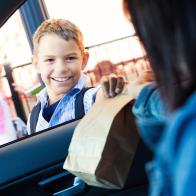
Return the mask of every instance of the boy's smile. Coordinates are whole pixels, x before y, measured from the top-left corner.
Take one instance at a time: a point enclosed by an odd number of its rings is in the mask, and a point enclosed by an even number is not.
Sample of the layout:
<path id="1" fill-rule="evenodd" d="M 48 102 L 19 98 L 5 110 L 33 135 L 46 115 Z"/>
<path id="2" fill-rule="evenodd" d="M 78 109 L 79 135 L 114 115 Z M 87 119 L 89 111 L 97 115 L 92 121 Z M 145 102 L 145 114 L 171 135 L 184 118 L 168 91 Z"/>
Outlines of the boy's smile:
<path id="1" fill-rule="evenodd" d="M 65 77 L 62 76 L 60 77 L 51 77 L 51 79 L 55 81 L 60 83 L 64 83 L 68 82 L 72 79 L 74 78 L 71 76 L 67 77 L 69 76 L 63 76 Z"/>
<path id="2" fill-rule="evenodd" d="M 86 54 L 83 55 L 75 41 L 71 39 L 67 41 L 54 34 L 45 34 L 40 40 L 37 54 L 33 58 L 33 63 L 36 67 L 38 71 L 41 75 L 43 82 L 45 83 L 49 98 L 50 104 L 55 102 L 62 98 L 69 90 L 75 86 L 79 79 L 81 75 L 81 69 L 83 69 L 86 64 L 88 59 L 88 55 Z"/>
<path id="3" fill-rule="evenodd" d="M 72 78 L 70 77 L 54 77 L 56 78 L 53 77 L 52 79 L 58 82 L 62 82 L 60 83 L 68 81 L 68 80 Z"/>
<path id="4" fill-rule="evenodd" d="M 51 81 L 52 79 L 55 83 L 56 81 L 56 86 L 59 87 L 65 88 L 64 87 L 69 85 L 71 82 L 72 84 L 72 82 L 74 79 L 74 77 L 72 76 L 68 77 L 51 77 Z"/>

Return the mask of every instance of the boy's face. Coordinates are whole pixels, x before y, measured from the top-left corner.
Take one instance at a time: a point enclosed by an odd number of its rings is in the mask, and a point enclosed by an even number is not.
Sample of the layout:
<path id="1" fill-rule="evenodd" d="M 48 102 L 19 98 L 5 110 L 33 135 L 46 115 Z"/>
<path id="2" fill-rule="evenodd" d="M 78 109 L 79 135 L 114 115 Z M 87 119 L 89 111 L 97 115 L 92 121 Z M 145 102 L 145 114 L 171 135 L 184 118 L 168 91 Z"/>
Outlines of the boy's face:
<path id="1" fill-rule="evenodd" d="M 36 67 L 38 71 L 41 75 L 42 79 L 46 86 L 49 98 L 49 103 L 51 104 L 57 101 L 63 97 L 65 93 L 75 86 L 80 77 L 81 73 L 81 69 L 82 69 L 86 66 L 88 59 L 88 54 L 86 53 L 82 55 L 80 50 L 78 46 L 74 40 L 67 41 L 54 34 L 49 34 L 43 36 L 40 40 L 37 52 L 33 57 L 33 63 Z"/>

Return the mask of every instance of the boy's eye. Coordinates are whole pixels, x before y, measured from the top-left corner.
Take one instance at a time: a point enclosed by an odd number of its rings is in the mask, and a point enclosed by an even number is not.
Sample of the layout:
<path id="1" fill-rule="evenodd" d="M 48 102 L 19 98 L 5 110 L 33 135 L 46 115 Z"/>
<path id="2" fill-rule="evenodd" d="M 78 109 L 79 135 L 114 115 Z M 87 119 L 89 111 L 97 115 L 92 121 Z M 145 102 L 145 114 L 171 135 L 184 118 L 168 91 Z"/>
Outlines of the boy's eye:
<path id="1" fill-rule="evenodd" d="M 45 62 L 54 62 L 54 59 L 50 58 L 46 59 L 45 58 Z"/>
<path id="2" fill-rule="evenodd" d="M 68 56 L 70 57 L 66 57 L 66 61 L 73 61 L 77 60 L 77 56 Z"/>

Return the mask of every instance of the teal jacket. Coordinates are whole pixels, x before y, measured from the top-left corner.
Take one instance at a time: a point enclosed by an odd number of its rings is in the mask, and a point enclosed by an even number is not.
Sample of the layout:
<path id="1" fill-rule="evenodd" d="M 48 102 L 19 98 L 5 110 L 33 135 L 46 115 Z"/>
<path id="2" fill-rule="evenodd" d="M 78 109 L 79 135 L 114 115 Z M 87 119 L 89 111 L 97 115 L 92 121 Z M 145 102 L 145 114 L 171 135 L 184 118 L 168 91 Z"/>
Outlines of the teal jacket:
<path id="1" fill-rule="evenodd" d="M 196 122 L 196 93 L 193 93 L 182 107 L 172 113 L 167 112 L 167 107 L 163 105 L 155 85 L 149 85 L 142 90 L 133 108 L 133 112 L 136 117 L 137 124 L 140 130 L 140 134 L 144 141 L 154 152 L 154 157 L 152 161 L 146 165 L 146 167 L 150 182 L 149 195 L 155 196 L 160 195 L 185 196 L 196 194 Z"/>

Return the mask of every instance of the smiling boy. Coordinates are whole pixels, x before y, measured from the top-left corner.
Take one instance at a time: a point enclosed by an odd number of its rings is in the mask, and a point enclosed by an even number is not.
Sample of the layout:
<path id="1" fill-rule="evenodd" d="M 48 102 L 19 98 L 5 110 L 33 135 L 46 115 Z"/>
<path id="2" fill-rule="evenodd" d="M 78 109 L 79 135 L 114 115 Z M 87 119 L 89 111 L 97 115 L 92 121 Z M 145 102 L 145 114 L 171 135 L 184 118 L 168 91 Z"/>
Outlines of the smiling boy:
<path id="1" fill-rule="evenodd" d="M 42 79 L 45 85 L 45 89 L 38 95 L 38 103 L 40 107 L 35 129 L 32 131 L 31 120 L 32 111 L 28 119 L 27 128 L 29 134 L 54 126 L 58 124 L 72 120 L 77 119 L 78 113 L 82 113 L 76 106 L 78 101 L 77 97 L 87 86 L 87 78 L 81 71 L 86 66 L 89 56 L 84 47 L 82 34 L 77 26 L 67 20 L 61 19 L 49 19 L 42 23 L 35 33 L 33 38 L 34 48 L 32 62 L 38 73 L 40 73 Z M 78 103 L 83 105 L 84 114 L 80 114 L 80 118 L 90 109 L 95 100 L 98 88 L 91 88 L 86 90 L 83 96 L 83 103 Z"/>

